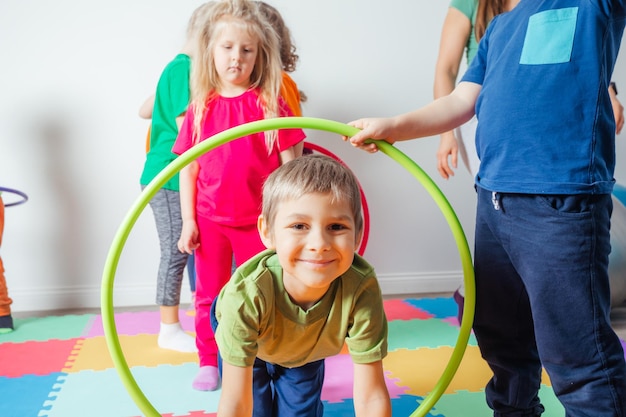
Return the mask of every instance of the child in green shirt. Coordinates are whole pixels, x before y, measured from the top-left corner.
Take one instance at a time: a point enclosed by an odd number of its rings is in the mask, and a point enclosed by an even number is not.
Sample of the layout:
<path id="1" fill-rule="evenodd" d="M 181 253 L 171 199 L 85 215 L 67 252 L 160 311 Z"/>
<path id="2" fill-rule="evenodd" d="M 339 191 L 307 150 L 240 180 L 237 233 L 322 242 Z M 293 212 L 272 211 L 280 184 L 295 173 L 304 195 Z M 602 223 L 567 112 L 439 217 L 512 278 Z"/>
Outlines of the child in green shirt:
<path id="1" fill-rule="evenodd" d="M 307 155 L 286 163 L 271 174 L 264 185 L 262 213 L 259 217 L 258 228 L 262 239 L 268 250 L 252 258 L 238 269 L 213 304 L 212 324 L 222 360 L 222 391 L 218 412 L 219 417 L 236 416 L 273 417 L 303 415 L 321 417 L 323 413 L 321 393 L 324 376 L 324 358 L 339 354 L 345 341 L 354 363 L 354 404 L 356 416 L 391 416 L 391 404 L 384 378 L 382 360 L 387 355 L 387 324 L 381 292 L 373 267 L 355 253 L 362 236 L 363 224 L 359 186 L 350 170 L 334 159 L 321 155 Z"/>

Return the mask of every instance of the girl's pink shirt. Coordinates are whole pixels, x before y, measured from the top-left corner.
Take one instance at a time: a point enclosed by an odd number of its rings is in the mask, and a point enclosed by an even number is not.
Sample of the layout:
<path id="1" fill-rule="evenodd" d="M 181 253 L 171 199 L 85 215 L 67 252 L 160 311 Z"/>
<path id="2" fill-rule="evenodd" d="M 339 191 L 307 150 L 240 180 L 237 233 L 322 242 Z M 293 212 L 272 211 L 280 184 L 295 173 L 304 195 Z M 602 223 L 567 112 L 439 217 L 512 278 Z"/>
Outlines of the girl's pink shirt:
<path id="1" fill-rule="evenodd" d="M 301 142 L 306 137 L 302 129 L 284 129 L 278 131 L 278 137 L 273 149 L 268 153 L 263 132 L 242 137 L 221 145 L 198 158 L 199 168 L 197 183 L 196 214 L 221 224 L 232 226 L 255 224 L 261 208 L 262 196 L 262 185 L 269 174 L 280 166 L 279 153 Z M 258 102 L 258 91 L 249 90 L 239 96 L 230 98 L 218 96 L 207 105 L 206 116 L 202 128 L 202 140 L 235 126 L 250 122 L 264 119 L 264 114 Z M 172 152 L 179 155 L 191 148 L 194 119 L 194 111 L 187 111 Z M 292 116 L 291 112 L 281 98 L 281 117 Z"/>

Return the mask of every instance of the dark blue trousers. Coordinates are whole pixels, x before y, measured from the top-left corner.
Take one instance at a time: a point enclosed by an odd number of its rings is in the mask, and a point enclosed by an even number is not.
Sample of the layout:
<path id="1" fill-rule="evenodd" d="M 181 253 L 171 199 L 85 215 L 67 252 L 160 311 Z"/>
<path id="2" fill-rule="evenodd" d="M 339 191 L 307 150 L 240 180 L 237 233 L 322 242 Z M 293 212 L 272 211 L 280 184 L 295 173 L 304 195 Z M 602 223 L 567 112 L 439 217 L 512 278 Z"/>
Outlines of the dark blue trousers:
<path id="1" fill-rule="evenodd" d="M 474 329 L 482 355 L 494 373 L 486 388 L 487 401 L 496 416 L 539 416 L 544 409 L 538 397 L 542 364 L 549 374 L 555 393 L 565 408 L 567 417 L 626 417 L 626 367 L 622 347 L 610 324 L 610 295 L 608 273 L 608 258 L 610 251 L 609 229 L 612 204 L 610 195 L 581 195 L 551 196 L 495 193 L 479 188 L 475 242 L 476 306 Z"/>

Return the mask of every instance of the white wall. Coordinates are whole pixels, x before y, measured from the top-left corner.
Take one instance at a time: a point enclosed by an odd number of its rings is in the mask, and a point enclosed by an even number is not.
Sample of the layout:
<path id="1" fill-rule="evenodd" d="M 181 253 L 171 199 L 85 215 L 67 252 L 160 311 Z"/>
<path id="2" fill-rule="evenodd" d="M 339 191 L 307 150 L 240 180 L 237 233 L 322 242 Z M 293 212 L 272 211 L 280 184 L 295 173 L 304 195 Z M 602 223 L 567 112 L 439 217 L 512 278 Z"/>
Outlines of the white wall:
<path id="1" fill-rule="evenodd" d="M 134 0 L 110 0 L 103 2 L 76 0 L 1 0 L 0 7 L 0 54 L 4 62 L 0 84 L 0 185 L 25 191 L 31 198 L 26 204 L 7 209 L 2 253 L 14 311 L 99 306 L 103 266 L 116 231 L 140 191 L 138 182 L 144 159 L 144 141 L 148 123 L 137 116 L 138 107 L 154 89 L 162 69 L 182 45 L 187 18 L 200 1 Z M 304 115 L 346 122 L 360 117 L 392 115 L 429 103 L 441 24 L 447 10 L 448 0 L 395 0 L 388 2 L 373 0 L 270 0 L 283 14 L 294 35 L 301 59 L 293 78 L 310 98 L 304 107 Z M 382 154 L 372 155 L 357 151 L 332 134 L 308 130 L 308 139 L 335 152 L 357 173 L 368 200 L 372 221 L 366 256 L 376 267 L 385 293 L 408 293 L 453 290 L 462 278 L 461 265 L 453 237 L 441 213 L 420 184 L 392 160 Z M 126 244 L 115 278 L 114 305 L 153 305 L 159 245 L 149 207 L 141 215 Z M 398 144 L 438 183 L 456 211 L 471 243 L 475 199 L 469 176 L 462 167 L 452 181 L 444 181 L 437 175 L 435 160 L 438 138 Z M 626 63 L 621 59 L 614 79 L 626 90 Z M 618 155 L 626 155 L 623 133 L 618 141 Z M 626 170 L 621 163 L 615 177 L 626 180 Z M 185 287 L 183 301 L 189 300 Z"/>

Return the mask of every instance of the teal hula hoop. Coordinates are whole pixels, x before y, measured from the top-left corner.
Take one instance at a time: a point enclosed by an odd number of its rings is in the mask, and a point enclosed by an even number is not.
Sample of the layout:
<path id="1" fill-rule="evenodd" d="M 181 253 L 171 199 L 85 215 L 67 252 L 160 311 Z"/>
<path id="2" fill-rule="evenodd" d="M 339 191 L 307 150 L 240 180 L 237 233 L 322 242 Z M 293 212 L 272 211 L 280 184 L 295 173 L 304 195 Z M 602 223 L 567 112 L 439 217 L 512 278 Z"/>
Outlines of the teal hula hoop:
<path id="1" fill-rule="evenodd" d="M 171 178 L 183 168 L 203 154 L 225 143 L 250 134 L 271 130 L 295 128 L 320 130 L 350 137 L 360 130 L 351 126 L 330 120 L 306 117 L 285 117 L 252 122 L 229 129 L 201 142 L 178 157 L 160 172 L 144 189 L 123 220 L 112 242 L 104 267 L 101 290 L 101 311 L 105 337 L 115 368 L 127 391 L 135 403 L 146 417 L 161 417 L 159 413 L 142 392 L 132 374 L 122 351 L 114 317 L 113 296 L 114 277 L 122 251 L 132 228 L 143 211 L 157 191 Z M 475 298 L 475 288 L 473 264 L 465 234 L 455 213 L 445 196 L 429 176 L 412 160 L 398 149 L 384 141 L 374 141 L 382 152 L 397 162 L 414 176 L 432 197 L 447 221 L 457 245 L 463 268 L 465 291 L 465 301 L 462 321 L 458 337 L 449 361 L 436 385 L 409 417 L 423 417 L 430 411 L 449 385 L 460 364 L 468 343 L 474 316 Z"/>

